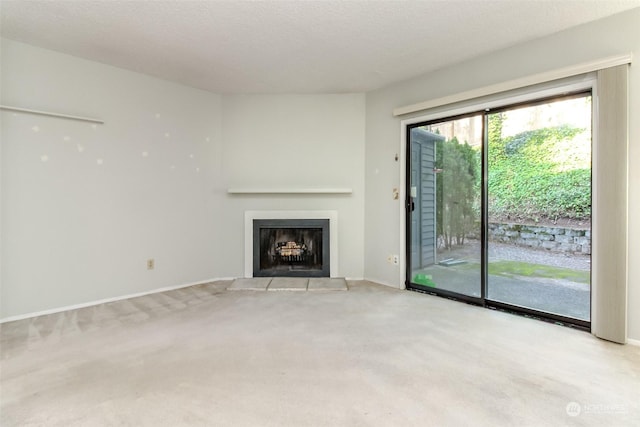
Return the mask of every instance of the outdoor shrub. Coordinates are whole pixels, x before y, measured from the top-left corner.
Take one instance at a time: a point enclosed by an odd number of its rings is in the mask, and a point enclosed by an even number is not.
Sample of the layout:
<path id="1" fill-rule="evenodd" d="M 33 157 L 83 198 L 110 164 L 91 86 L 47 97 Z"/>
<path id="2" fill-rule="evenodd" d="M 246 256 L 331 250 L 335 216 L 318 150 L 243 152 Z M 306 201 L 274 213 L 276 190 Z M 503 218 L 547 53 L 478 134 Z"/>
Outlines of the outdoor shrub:
<path id="1" fill-rule="evenodd" d="M 453 245 L 463 244 L 467 235 L 473 228 L 479 217 L 479 207 L 477 203 L 479 191 L 479 154 L 467 142 L 460 144 L 455 136 L 452 140 L 438 141 L 436 148 L 436 168 L 441 170 L 436 181 L 437 191 L 436 213 L 437 221 L 437 231 L 438 239 L 445 248 L 449 248 Z"/>
<path id="2" fill-rule="evenodd" d="M 591 184 L 590 155 L 584 151 L 590 149 L 590 141 L 584 141 L 588 136 L 584 130 L 567 126 L 551 127 L 528 131 L 506 138 L 500 137 L 502 123 L 505 119 L 502 114 L 489 115 L 489 134 L 490 140 L 488 185 L 491 217 L 515 220 L 538 220 L 563 218 L 588 219 L 591 213 Z"/>

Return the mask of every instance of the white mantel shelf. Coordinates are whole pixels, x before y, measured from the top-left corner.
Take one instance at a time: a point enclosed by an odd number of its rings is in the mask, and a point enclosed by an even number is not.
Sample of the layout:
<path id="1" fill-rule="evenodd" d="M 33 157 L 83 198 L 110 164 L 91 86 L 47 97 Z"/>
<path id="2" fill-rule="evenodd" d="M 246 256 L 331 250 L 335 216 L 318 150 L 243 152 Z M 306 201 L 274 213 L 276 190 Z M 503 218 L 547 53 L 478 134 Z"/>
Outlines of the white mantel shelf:
<path id="1" fill-rule="evenodd" d="M 226 191 L 230 194 L 352 194 L 353 190 L 350 188 L 230 188 Z"/>

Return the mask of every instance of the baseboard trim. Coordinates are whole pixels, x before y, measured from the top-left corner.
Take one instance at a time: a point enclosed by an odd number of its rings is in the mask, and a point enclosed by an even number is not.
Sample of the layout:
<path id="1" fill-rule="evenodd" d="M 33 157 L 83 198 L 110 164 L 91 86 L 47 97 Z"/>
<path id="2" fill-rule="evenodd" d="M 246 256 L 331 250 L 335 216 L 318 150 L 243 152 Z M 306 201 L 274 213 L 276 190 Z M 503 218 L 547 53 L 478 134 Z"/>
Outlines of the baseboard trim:
<path id="1" fill-rule="evenodd" d="M 632 339 L 627 338 L 627 344 L 640 347 L 640 340 Z"/>
<path id="2" fill-rule="evenodd" d="M 8 317 L 0 319 L 0 324 L 8 322 L 26 319 L 46 315 L 58 313 L 93 306 L 102 304 L 158 293 L 204 284 L 216 281 L 231 280 L 236 279 L 231 277 L 226 277 L 222 278 L 215 278 L 194 282 L 173 286 L 158 288 L 148 291 L 114 297 L 61 307 L 46 310 Z"/>

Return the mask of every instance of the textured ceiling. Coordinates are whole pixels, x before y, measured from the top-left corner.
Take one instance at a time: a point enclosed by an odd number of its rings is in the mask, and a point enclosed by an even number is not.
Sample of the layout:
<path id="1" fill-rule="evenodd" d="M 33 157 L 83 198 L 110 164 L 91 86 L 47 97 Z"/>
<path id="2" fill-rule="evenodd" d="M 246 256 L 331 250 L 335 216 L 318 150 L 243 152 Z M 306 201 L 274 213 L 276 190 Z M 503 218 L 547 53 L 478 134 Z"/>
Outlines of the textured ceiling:
<path id="1" fill-rule="evenodd" d="M 29 1 L 1 0 L 1 35 L 7 38 L 136 71 L 219 93 L 335 93 L 368 91 L 467 59 L 639 6 L 640 0 L 546 0 L 374 1 L 200 1 Z"/>

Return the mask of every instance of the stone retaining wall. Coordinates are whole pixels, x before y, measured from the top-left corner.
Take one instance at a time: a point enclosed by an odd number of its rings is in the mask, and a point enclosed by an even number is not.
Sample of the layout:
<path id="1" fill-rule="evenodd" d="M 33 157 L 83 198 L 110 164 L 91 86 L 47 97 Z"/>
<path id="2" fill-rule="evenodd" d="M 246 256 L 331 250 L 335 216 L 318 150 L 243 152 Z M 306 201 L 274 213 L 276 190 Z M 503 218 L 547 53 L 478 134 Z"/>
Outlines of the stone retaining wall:
<path id="1" fill-rule="evenodd" d="M 550 227 L 516 224 L 494 223 L 489 223 L 489 240 L 499 242 L 509 243 L 520 246 L 545 249 L 555 252 L 572 253 L 591 254 L 591 230 L 556 227 Z"/>

